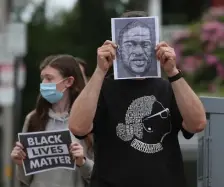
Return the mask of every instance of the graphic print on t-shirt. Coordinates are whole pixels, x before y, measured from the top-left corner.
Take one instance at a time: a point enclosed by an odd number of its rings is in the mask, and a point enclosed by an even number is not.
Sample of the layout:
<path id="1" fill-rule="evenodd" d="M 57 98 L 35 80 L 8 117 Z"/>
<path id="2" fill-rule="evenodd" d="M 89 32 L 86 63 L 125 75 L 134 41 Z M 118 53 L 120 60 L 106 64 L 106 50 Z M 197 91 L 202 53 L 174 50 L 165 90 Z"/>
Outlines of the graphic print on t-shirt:
<path id="1" fill-rule="evenodd" d="M 163 141 L 166 136 L 171 132 L 172 128 L 171 124 L 169 120 L 169 109 L 164 107 L 161 102 L 158 101 L 154 95 L 146 96 L 138 98 L 133 101 L 128 108 L 126 112 L 125 119 L 125 123 L 119 123 L 116 128 L 117 136 L 122 140 L 126 142 L 130 141 L 130 146 L 139 151 L 146 153 L 153 154 L 159 152 L 163 150 Z"/>

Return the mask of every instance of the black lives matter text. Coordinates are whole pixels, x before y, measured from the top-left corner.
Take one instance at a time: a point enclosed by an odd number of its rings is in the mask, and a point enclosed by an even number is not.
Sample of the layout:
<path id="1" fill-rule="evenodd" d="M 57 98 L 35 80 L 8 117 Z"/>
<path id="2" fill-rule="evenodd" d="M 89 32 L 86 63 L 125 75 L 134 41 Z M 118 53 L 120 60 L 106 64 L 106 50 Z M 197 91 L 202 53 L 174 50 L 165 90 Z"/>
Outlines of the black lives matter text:
<path id="1" fill-rule="evenodd" d="M 69 153 L 69 149 L 68 148 L 71 142 L 70 132 L 68 131 L 52 131 L 54 132 L 32 133 L 22 133 L 19 135 L 19 139 L 26 149 L 27 157 L 28 158 L 24 160 L 24 167 L 25 171 L 29 171 L 25 173 L 27 173 L 31 172 L 32 174 L 36 171 L 38 172 L 47 170 L 60 167 L 71 169 L 74 169 L 75 166 L 73 161 Z"/>

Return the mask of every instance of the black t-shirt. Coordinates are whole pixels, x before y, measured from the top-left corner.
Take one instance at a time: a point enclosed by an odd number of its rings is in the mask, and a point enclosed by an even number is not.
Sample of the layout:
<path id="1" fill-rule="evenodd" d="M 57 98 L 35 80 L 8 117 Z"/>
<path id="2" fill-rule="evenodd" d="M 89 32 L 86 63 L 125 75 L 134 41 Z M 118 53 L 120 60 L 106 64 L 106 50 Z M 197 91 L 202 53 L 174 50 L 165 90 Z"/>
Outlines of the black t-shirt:
<path id="1" fill-rule="evenodd" d="M 185 181 L 182 157 L 178 140 L 178 133 L 181 129 L 186 138 L 191 138 L 193 135 L 182 129 L 182 118 L 177 106 L 171 86 L 169 82 L 161 78 L 138 80 L 114 80 L 112 75 L 104 80 L 94 121 L 94 126 L 93 130 L 94 136 L 94 140 L 95 163 L 92 175 L 91 183 L 91 187 L 175 187 L 185 187 Z"/>

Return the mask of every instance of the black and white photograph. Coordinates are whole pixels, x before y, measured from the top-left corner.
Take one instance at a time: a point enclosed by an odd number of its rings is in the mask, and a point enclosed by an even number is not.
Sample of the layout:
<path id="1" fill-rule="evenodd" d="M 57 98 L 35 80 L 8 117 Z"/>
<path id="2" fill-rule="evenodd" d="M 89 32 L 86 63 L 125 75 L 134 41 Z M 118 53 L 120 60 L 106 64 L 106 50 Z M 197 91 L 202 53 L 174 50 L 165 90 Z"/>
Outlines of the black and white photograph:
<path id="1" fill-rule="evenodd" d="M 75 163 L 72 158 L 69 152 L 69 147 L 71 143 L 71 135 L 69 130 L 62 130 L 58 131 L 49 131 L 26 133 L 19 133 L 18 136 L 19 140 L 24 146 L 25 152 L 27 156 L 25 160 L 23 160 L 23 164 L 24 172 L 26 176 L 46 171 L 58 168 L 62 168 L 66 169 L 75 170 Z"/>
<path id="2" fill-rule="evenodd" d="M 159 60 L 158 62 L 156 58 L 155 47 L 159 42 L 159 32 L 158 17 L 134 17 L 129 18 L 112 18 L 111 21 L 112 39 L 118 46 L 116 54 L 116 58 L 114 61 L 114 79 L 125 79 L 148 78 L 157 78 L 161 77 L 161 70 Z"/>

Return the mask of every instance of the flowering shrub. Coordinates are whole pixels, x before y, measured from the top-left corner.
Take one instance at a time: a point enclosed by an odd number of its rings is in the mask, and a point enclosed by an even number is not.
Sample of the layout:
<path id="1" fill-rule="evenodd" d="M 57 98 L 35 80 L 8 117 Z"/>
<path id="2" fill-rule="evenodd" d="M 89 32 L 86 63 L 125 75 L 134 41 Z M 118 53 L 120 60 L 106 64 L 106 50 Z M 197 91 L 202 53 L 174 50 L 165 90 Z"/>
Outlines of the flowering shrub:
<path id="1" fill-rule="evenodd" d="M 189 26 L 188 29 L 178 32 L 174 33 L 172 42 L 177 56 L 177 63 L 184 73 L 191 84 L 195 88 L 201 87 L 203 89 L 207 90 L 214 91 L 215 84 L 220 85 L 224 80 L 224 7 L 218 8 L 212 8 L 207 11 L 202 17 L 200 21 L 194 24 Z"/>

